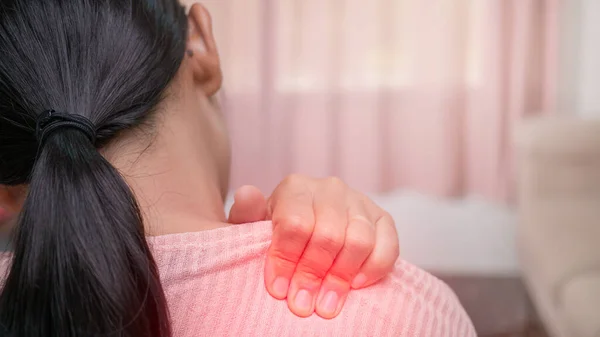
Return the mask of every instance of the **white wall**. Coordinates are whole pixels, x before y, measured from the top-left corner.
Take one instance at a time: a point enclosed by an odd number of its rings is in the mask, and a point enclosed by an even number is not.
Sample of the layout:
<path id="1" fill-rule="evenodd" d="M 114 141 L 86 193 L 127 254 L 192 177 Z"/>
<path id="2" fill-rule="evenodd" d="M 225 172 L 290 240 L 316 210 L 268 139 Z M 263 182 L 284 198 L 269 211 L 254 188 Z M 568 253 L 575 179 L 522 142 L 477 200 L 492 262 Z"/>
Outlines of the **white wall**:
<path id="1" fill-rule="evenodd" d="M 600 118 L 600 0 L 570 0 L 562 2 L 562 8 L 560 14 L 560 47 L 559 106 L 562 113 L 573 113 L 584 118 Z"/>

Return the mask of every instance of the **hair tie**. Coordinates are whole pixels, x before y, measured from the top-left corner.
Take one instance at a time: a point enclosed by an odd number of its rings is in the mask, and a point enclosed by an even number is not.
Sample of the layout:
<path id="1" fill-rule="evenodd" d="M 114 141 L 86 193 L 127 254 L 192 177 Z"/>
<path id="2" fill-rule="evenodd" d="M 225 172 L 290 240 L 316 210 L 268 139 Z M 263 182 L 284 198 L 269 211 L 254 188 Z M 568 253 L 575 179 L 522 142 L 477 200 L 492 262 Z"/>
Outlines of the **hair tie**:
<path id="1" fill-rule="evenodd" d="M 56 131 L 63 128 L 74 128 L 85 134 L 92 144 L 95 144 L 96 140 L 96 131 L 92 122 L 87 118 L 80 115 L 59 113 L 54 110 L 46 110 L 38 118 L 36 126 L 36 137 L 40 146 L 41 147 L 49 136 Z"/>

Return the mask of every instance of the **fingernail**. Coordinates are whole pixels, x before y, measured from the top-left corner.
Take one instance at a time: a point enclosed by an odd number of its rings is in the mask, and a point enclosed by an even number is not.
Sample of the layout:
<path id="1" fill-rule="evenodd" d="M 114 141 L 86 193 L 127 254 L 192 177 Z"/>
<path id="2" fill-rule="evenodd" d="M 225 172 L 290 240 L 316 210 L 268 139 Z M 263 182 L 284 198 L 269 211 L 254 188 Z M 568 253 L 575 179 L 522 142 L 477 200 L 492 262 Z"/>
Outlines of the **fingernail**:
<path id="1" fill-rule="evenodd" d="M 272 287 L 273 293 L 274 291 L 274 296 L 280 299 L 284 299 L 287 295 L 288 289 L 290 284 L 289 280 L 283 277 L 277 277 L 273 283 Z"/>
<path id="2" fill-rule="evenodd" d="M 354 279 L 352 283 L 352 288 L 356 289 L 359 288 L 360 288 L 365 285 L 367 281 L 367 277 L 366 275 L 361 273 L 362 274 L 358 274 Z"/>
<path id="3" fill-rule="evenodd" d="M 302 289 L 303 290 L 298 291 L 294 302 L 298 310 L 305 311 L 307 312 L 312 310 L 312 297 L 310 293 L 306 290 Z"/>
<path id="4" fill-rule="evenodd" d="M 334 291 L 329 291 L 321 300 L 320 304 L 320 308 L 323 313 L 327 315 L 334 315 L 337 310 L 338 302 L 339 298 L 336 292 Z"/>

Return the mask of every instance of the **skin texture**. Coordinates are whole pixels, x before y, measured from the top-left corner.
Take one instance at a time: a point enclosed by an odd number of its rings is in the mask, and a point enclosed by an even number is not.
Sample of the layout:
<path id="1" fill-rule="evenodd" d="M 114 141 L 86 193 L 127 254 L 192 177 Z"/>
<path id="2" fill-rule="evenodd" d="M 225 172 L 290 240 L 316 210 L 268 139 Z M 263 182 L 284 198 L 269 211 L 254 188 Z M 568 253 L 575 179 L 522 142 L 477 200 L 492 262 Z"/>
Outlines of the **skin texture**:
<path id="1" fill-rule="evenodd" d="M 220 227 L 263 220 L 273 220 L 273 241 L 268 253 L 265 270 L 265 284 L 270 294 L 277 299 L 286 299 L 290 310 L 301 318 L 316 313 L 324 318 L 332 318 L 338 315 L 350 289 L 368 286 L 385 277 L 391 270 L 399 254 L 398 241 L 394 223 L 390 216 L 365 196 L 353 190 L 337 178 L 316 179 L 294 174 L 284 179 L 268 199 L 257 188 L 250 186 L 241 187 L 235 194 L 235 203 L 228 217 L 224 214 L 223 201 L 229 189 L 228 180 L 231 162 L 230 146 L 224 118 L 214 97 L 221 88 L 223 80 L 217 48 L 213 35 L 211 17 L 203 6 L 196 4 L 189 9 L 188 51 L 177 75 L 150 125 L 124 133 L 100 152 L 119 170 L 134 192 L 141 207 L 147 234 L 152 236 L 214 229 Z M 26 186 L 0 188 L 0 229 L 6 232 L 10 229 L 10 221 L 18 212 L 26 192 Z"/>

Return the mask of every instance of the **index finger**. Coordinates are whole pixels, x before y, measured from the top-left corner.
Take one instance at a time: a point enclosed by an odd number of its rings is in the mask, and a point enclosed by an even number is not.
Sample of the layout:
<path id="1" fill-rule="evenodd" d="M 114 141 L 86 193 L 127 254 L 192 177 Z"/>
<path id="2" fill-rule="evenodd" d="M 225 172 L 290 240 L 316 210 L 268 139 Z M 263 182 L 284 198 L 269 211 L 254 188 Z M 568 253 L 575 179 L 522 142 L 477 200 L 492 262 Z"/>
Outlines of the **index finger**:
<path id="1" fill-rule="evenodd" d="M 265 267 L 265 284 L 269 293 L 277 299 L 285 299 L 288 292 L 289 285 L 297 265 L 311 237 L 314 227 L 315 221 L 312 203 L 312 194 L 307 190 L 303 192 L 287 193 L 277 195 L 272 207 L 272 221 L 274 226 L 271 246 L 268 251 Z"/>

